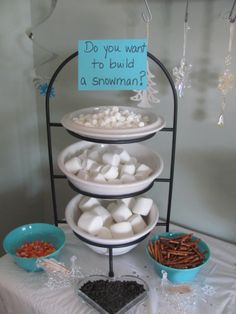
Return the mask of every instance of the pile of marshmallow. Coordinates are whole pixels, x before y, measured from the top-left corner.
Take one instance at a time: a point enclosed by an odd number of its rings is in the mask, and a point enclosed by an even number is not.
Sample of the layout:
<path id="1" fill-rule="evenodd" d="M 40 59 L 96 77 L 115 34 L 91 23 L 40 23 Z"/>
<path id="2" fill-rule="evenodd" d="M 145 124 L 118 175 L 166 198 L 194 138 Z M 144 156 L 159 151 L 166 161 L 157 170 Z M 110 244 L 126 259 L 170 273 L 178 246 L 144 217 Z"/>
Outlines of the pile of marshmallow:
<path id="1" fill-rule="evenodd" d="M 149 123 L 150 119 L 147 115 L 143 115 L 139 113 L 135 113 L 134 111 L 127 109 L 122 109 L 117 106 L 111 107 L 103 107 L 99 109 L 94 113 L 83 114 L 83 113 L 79 114 L 78 117 L 72 117 L 72 121 L 79 125 L 87 127 L 102 128 L 140 128 L 145 126 Z"/>
<path id="2" fill-rule="evenodd" d="M 139 163 L 135 157 L 131 157 L 127 151 L 119 147 L 111 145 L 103 147 L 99 145 L 93 145 L 84 150 L 79 151 L 72 157 L 66 161 L 64 165 L 66 170 L 70 173 L 75 175 L 82 180 L 93 181 L 100 183 L 117 184 L 130 183 L 146 179 L 153 171 L 149 166 L 143 163 Z"/>
<path id="3" fill-rule="evenodd" d="M 78 209 L 82 212 L 77 223 L 78 227 L 90 234 L 103 239 L 120 239 L 130 237 L 144 230 L 147 225 L 145 221 L 152 207 L 153 203 L 152 199 L 145 197 L 128 198 L 124 199 L 111 201 L 106 204 L 102 203 L 97 199 L 91 197 L 83 196 L 78 204 Z"/>

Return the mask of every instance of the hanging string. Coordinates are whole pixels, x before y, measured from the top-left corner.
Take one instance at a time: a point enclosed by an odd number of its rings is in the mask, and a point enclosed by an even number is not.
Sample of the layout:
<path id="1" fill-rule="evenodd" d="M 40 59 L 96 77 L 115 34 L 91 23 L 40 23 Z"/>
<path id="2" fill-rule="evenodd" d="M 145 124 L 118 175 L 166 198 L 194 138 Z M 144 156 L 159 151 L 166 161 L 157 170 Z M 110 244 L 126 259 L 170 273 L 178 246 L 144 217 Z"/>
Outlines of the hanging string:
<path id="1" fill-rule="evenodd" d="M 186 59 L 187 36 L 187 35 L 190 28 L 188 22 L 188 18 L 189 14 L 188 10 L 189 6 L 189 1 L 187 0 L 186 3 L 185 11 L 184 26 L 184 31 L 183 50 L 183 54 L 179 64 L 180 65 L 173 68 L 173 75 L 175 79 L 175 85 L 177 92 L 177 93 L 180 98 L 183 97 L 185 87 L 186 88 L 192 87 L 191 86 L 191 84 L 189 76 L 191 72 L 192 66 L 191 64 L 187 64 Z"/>
<path id="2" fill-rule="evenodd" d="M 233 12 L 236 2 L 236 0 L 235 0 L 229 15 L 229 38 L 228 49 L 227 54 L 225 58 L 225 68 L 224 73 L 219 76 L 218 81 L 218 88 L 222 95 L 221 111 L 219 116 L 218 123 L 219 126 L 224 126 L 224 114 L 226 106 L 226 97 L 230 91 L 234 86 L 234 76 L 231 71 L 230 69 L 232 57 L 231 55 L 232 53 L 232 47 L 234 35 L 235 27 L 236 13 L 234 17 L 232 17 Z"/>

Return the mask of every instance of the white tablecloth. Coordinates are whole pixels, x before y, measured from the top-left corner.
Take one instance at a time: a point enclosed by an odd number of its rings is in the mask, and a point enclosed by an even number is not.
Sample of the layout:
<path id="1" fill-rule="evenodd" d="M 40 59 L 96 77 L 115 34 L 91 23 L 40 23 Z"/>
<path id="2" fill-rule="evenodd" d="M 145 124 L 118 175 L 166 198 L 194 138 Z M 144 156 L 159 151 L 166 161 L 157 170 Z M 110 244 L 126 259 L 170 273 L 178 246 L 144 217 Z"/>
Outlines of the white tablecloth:
<path id="1" fill-rule="evenodd" d="M 27 273 L 14 264 L 8 255 L 4 255 L 0 260 L 0 314 L 7 314 L 85 314 L 96 313 L 77 296 L 75 290 L 71 287 L 50 290 L 46 285 L 48 279 L 45 272 L 33 273 Z M 197 278 L 197 287 L 199 284 L 200 290 L 197 302 L 197 307 L 193 306 L 188 312 L 200 314 L 231 314 L 236 313 L 236 245 L 231 244 L 197 233 L 193 233 L 207 242 L 211 250 L 211 259 L 205 269 L 201 272 Z M 142 304 L 138 305 L 132 313 L 141 314 L 166 313 L 163 309 L 158 307 L 158 292 L 160 288 L 160 279 L 156 274 L 149 262 L 144 250 L 148 240 L 147 238 L 128 254 L 114 257 L 114 268 L 115 276 L 131 274 L 132 275 L 138 275 L 150 284 L 151 290 L 151 296 Z M 74 235 L 67 225 L 62 225 L 66 235 L 66 244 L 61 254 L 60 261 L 69 266 L 71 256 L 77 256 L 79 264 L 84 274 L 108 274 L 108 257 L 96 253 L 92 251 Z M 203 292 L 206 287 L 213 295 L 209 296 Z M 172 227 L 171 230 L 179 230 L 179 227 Z M 168 314 L 177 313 L 173 308 L 172 313 L 169 310 Z"/>

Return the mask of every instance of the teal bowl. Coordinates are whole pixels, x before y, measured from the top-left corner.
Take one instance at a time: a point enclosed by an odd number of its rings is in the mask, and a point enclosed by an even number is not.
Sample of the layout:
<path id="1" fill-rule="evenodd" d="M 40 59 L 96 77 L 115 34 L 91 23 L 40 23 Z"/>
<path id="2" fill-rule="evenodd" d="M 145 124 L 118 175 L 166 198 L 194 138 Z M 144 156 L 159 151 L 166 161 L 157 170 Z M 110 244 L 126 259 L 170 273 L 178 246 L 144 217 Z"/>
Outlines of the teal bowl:
<path id="1" fill-rule="evenodd" d="M 64 245 L 65 241 L 65 236 L 64 232 L 60 228 L 50 224 L 42 223 L 33 223 L 17 227 L 7 234 L 3 241 L 3 247 L 6 253 L 7 253 L 12 257 L 16 264 L 25 270 L 30 272 L 34 272 L 42 270 L 36 266 L 37 258 L 28 258 L 20 257 L 16 256 L 16 250 L 22 245 L 27 242 L 31 242 L 37 240 L 45 241 L 52 244 L 56 250 L 52 253 L 42 258 L 57 258 Z"/>
<path id="2" fill-rule="evenodd" d="M 200 240 L 199 244 L 198 242 L 198 247 L 201 252 L 206 251 L 205 258 L 205 259 L 201 265 L 192 268 L 186 269 L 171 268 L 173 267 L 166 266 L 156 261 L 149 253 L 148 249 L 146 247 L 146 252 L 158 275 L 162 278 L 164 270 L 167 274 L 167 279 L 173 283 L 184 283 L 193 281 L 200 270 L 206 265 L 209 260 L 210 256 L 210 250 L 206 243 L 202 240 Z M 160 237 L 171 238 L 176 236 L 186 234 L 182 232 L 165 232 L 163 233 L 154 235 L 150 240 L 153 241 L 158 240 Z M 193 241 L 194 240 L 199 239 L 196 237 L 192 236 Z"/>

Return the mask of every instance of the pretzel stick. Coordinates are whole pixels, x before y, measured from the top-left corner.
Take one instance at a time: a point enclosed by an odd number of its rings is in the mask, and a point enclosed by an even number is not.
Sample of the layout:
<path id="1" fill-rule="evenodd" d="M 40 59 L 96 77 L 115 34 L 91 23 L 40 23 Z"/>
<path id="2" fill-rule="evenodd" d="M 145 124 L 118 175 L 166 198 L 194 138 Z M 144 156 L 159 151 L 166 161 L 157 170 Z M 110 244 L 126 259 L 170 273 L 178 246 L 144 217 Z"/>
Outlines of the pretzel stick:
<path id="1" fill-rule="evenodd" d="M 203 261 L 207 252 L 208 251 L 201 252 L 198 248 L 198 244 L 201 239 L 192 239 L 192 234 L 184 234 L 178 236 L 169 238 L 161 237 L 157 240 L 149 242 L 148 250 L 150 254 L 156 261 L 161 263 L 161 264 L 169 266 L 175 268 L 191 268 L 200 265 Z"/>

